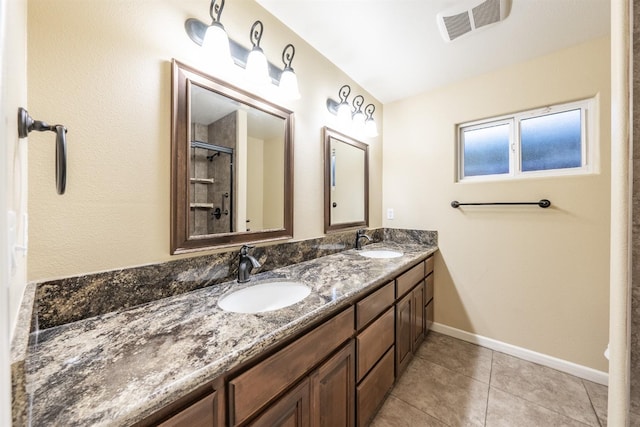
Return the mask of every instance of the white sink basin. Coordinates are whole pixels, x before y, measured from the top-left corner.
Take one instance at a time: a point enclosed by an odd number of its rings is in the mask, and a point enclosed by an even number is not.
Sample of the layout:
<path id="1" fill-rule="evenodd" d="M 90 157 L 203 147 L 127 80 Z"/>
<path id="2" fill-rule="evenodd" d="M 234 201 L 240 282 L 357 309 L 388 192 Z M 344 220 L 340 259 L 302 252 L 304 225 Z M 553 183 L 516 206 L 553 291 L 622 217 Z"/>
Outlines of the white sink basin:
<path id="1" fill-rule="evenodd" d="M 380 250 L 363 250 L 358 252 L 358 254 L 364 257 L 370 258 L 383 259 L 395 258 L 399 257 L 403 255 L 401 252 L 390 250 L 378 249 Z"/>
<path id="2" fill-rule="evenodd" d="M 285 281 L 270 282 L 254 285 L 231 293 L 222 297 L 218 303 L 219 307 L 226 311 L 241 313 L 257 313 L 271 311 L 286 307 L 299 302 L 310 294 L 311 289 L 302 283 Z"/>

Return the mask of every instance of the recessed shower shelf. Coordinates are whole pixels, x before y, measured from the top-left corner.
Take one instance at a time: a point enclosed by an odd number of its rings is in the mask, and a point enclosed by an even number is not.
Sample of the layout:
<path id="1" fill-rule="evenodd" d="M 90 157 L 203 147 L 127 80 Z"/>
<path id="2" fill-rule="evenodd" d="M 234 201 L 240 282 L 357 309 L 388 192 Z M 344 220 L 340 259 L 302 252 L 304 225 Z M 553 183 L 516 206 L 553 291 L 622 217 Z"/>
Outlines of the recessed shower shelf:
<path id="1" fill-rule="evenodd" d="M 209 184 L 214 184 L 214 178 L 190 178 L 190 182 L 192 183 Z"/>
<path id="2" fill-rule="evenodd" d="M 191 209 L 212 209 L 214 208 L 213 203 L 191 203 L 190 206 Z"/>

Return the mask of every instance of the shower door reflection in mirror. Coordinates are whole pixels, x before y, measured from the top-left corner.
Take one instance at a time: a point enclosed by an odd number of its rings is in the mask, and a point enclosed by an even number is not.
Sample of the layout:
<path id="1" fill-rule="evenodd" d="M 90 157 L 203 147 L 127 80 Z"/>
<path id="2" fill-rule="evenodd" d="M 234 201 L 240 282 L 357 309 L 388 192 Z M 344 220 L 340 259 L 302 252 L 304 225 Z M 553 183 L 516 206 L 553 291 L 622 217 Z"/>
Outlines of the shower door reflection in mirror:
<path id="1" fill-rule="evenodd" d="M 208 138 L 206 134 L 207 127 L 197 123 L 192 123 L 192 134 L 196 138 L 191 142 L 190 155 L 190 216 L 189 221 L 190 235 L 203 235 L 230 232 L 234 231 L 233 184 L 233 166 L 234 148 L 216 145 L 205 142 Z"/>
<path id="2" fill-rule="evenodd" d="M 174 127 L 172 181 L 174 191 L 172 195 L 172 254 L 192 250 L 292 236 L 292 213 L 291 192 L 292 186 L 291 113 L 252 96 L 247 93 L 174 61 Z"/>

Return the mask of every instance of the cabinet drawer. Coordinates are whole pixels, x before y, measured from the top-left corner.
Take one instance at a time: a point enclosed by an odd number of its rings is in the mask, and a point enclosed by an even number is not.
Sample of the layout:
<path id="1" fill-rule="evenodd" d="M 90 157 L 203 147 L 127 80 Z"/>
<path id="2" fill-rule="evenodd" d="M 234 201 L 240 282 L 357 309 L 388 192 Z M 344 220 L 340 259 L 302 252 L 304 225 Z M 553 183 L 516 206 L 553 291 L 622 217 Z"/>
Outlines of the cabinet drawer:
<path id="1" fill-rule="evenodd" d="M 410 290 L 410 289 L 424 278 L 424 262 L 421 262 L 400 276 L 396 280 L 396 299 L 401 297 Z"/>
<path id="2" fill-rule="evenodd" d="M 354 328 L 354 308 L 350 307 L 289 345 L 242 374 L 229 381 L 229 420 L 232 425 L 240 424 L 308 372 L 344 342 L 353 336 Z"/>
<path id="3" fill-rule="evenodd" d="M 393 304 L 395 299 L 393 282 L 389 282 L 389 283 L 356 304 L 356 329 L 359 330 Z"/>
<path id="4" fill-rule="evenodd" d="M 425 277 L 430 274 L 434 271 L 434 257 L 433 255 L 426 259 L 425 264 Z"/>
<path id="5" fill-rule="evenodd" d="M 357 381 L 359 382 L 380 358 L 394 343 L 394 309 L 390 308 L 387 312 L 358 335 L 356 340 L 357 346 Z"/>
<path id="6" fill-rule="evenodd" d="M 434 275 L 432 274 L 425 279 L 425 305 L 429 303 L 433 298 L 434 294 Z"/>
<path id="7" fill-rule="evenodd" d="M 391 388 L 394 382 L 394 347 L 391 347 L 379 362 L 357 388 L 357 426 L 366 426 L 374 415 L 384 400 L 387 393 Z"/>
<path id="8" fill-rule="evenodd" d="M 160 427 L 211 427 L 217 425 L 216 391 L 204 397 L 172 417 L 158 425 Z"/>

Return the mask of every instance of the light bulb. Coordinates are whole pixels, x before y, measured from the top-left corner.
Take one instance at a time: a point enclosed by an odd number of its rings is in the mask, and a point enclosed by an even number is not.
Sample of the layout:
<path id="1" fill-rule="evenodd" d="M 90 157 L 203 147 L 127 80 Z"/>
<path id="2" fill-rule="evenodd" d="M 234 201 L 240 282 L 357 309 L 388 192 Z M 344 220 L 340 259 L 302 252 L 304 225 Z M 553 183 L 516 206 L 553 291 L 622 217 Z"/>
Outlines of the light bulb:
<path id="1" fill-rule="evenodd" d="M 208 59 L 214 68 L 219 69 L 229 69 L 233 64 L 233 60 L 230 53 L 230 49 L 229 40 L 226 32 L 221 24 L 215 22 L 210 26 L 208 27 L 203 41 L 202 46 L 206 53 Z"/>
<path id="2" fill-rule="evenodd" d="M 353 125 L 354 131 L 359 133 L 364 132 L 365 126 L 365 117 L 364 113 L 361 112 L 363 111 L 359 111 L 354 114 L 352 119 L 353 121 Z"/>
<path id="3" fill-rule="evenodd" d="M 377 126 L 374 120 L 372 119 L 367 119 L 365 123 L 365 135 L 368 137 L 377 137 L 378 135 Z"/>
<path id="4" fill-rule="evenodd" d="M 248 55 L 246 66 L 246 72 L 249 80 L 258 85 L 267 85 L 271 79 L 269 75 L 267 60 L 261 48 L 255 46 Z"/>
<path id="5" fill-rule="evenodd" d="M 338 106 L 337 115 L 337 119 L 339 124 L 344 127 L 348 126 L 351 122 L 351 108 L 345 101 Z"/>
<path id="6" fill-rule="evenodd" d="M 289 99 L 293 100 L 301 98 L 298 85 L 297 77 L 293 70 L 285 68 L 285 69 L 281 75 L 279 85 L 284 96 Z"/>

